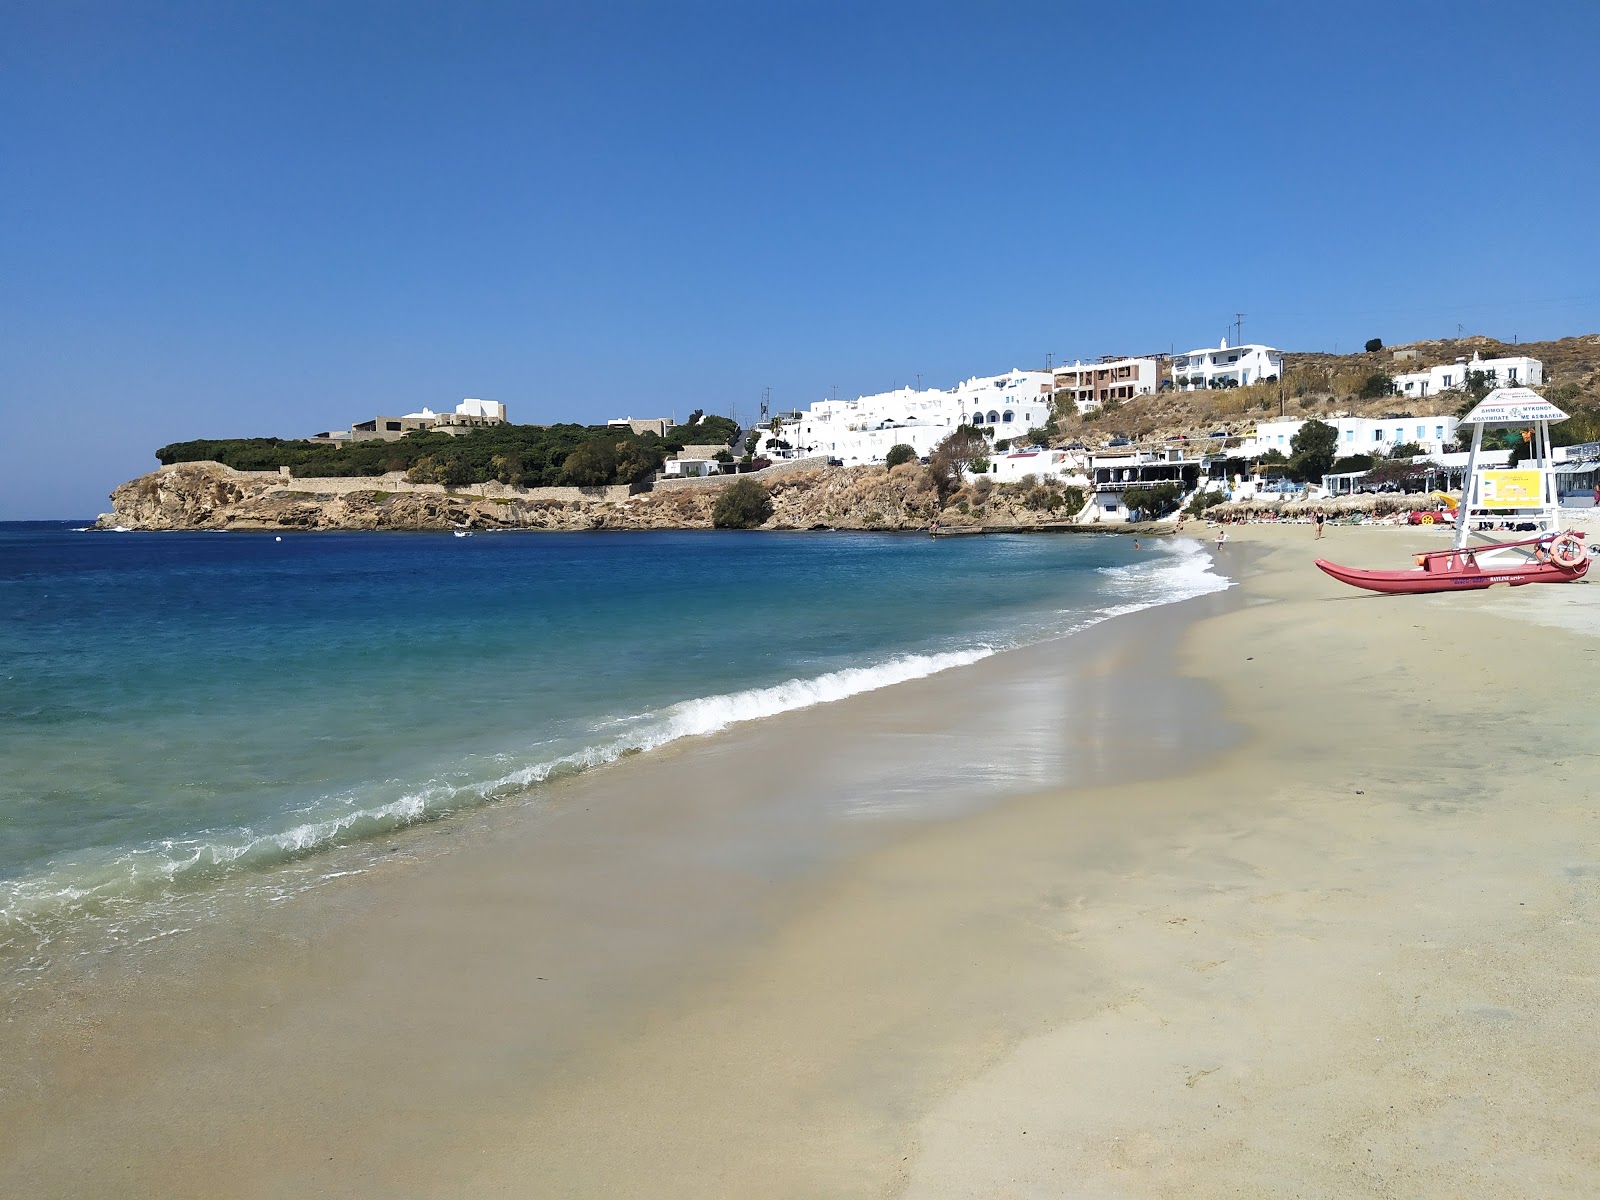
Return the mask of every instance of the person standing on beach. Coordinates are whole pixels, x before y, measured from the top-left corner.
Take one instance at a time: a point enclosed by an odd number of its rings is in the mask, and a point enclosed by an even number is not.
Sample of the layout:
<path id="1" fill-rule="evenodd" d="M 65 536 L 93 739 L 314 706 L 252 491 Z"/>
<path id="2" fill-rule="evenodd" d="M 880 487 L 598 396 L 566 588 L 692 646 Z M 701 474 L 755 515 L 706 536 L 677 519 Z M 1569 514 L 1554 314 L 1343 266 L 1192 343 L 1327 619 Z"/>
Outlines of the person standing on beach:
<path id="1" fill-rule="evenodd" d="M 1224 546 L 1228 538 L 1227 530 L 1224 528 L 1219 530 L 1216 544 L 1219 551 Z"/>
<path id="2" fill-rule="evenodd" d="M 1316 531 L 1314 540 L 1319 540 L 1323 537 L 1325 517 L 1324 511 L 1317 509 L 1314 516 Z"/>

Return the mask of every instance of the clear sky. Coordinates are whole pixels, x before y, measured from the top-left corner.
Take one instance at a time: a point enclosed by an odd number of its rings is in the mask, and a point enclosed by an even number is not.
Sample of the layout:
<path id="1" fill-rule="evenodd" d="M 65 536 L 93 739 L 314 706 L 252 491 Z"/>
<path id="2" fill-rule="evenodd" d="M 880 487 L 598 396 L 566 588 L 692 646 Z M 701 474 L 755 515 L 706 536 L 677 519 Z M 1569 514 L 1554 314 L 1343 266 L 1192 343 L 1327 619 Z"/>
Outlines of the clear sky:
<path id="1" fill-rule="evenodd" d="M 155 466 L 154 447 L 189 437 L 294 436 L 475 396 L 505 401 L 515 422 L 736 411 L 750 420 L 766 386 L 780 408 L 922 380 L 926 386 L 1069 358 L 1214 344 L 1241 310 L 1245 339 L 1310 350 L 1476 332 L 1526 340 L 1600 331 L 1600 3 L 1360 3 L 831 4 L 739 3 L 164 3 L 0 0 L 0 428 L 6 435 L 0 519 L 93 516 L 113 485 Z"/>

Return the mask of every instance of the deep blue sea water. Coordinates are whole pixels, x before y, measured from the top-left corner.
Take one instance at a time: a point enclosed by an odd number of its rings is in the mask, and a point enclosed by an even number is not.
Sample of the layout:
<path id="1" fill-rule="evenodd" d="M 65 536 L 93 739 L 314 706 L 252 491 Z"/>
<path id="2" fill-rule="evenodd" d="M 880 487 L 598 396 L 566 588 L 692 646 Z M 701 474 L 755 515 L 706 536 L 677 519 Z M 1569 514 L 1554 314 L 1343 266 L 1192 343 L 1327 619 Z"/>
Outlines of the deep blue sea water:
<path id="1" fill-rule="evenodd" d="M 891 684 L 1067 632 L 1115 614 L 1224 587 L 1198 545 L 1174 542 L 1141 554 L 1127 537 L 1019 535 L 939 539 L 905 535 L 668 533 L 572 535 L 86 533 L 57 523 L 0 525 L 0 945 L 30 939 L 40 925 L 157 898 L 538 787 L 543 780 L 724 727 Z"/>

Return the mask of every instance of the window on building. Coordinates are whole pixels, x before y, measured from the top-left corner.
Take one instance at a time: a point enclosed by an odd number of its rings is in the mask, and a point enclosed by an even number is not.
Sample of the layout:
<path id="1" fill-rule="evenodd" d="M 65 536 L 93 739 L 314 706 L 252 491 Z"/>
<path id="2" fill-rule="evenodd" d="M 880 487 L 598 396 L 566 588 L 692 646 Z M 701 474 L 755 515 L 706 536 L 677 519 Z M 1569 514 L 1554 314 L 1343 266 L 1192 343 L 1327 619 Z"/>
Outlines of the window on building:
<path id="1" fill-rule="evenodd" d="M 1014 414 L 1012 410 L 1005 410 L 1002 415 L 1002 423 L 1011 423 L 1014 419 Z"/>
<path id="2" fill-rule="evenodd" d="M 1383 441 L 1383 435 L 1381 430 L 1373 430 L 1373 439 L 1374 443 Z"/>
<path id="3" fill-rule="evenodd" d="M 1354 442 L 1355 436 L 1355 431 L 1352 429 L 1345 431 L 1345 440 L 1348 442 Z"/>
<path id="4" fill-rule="evenodd" d="M 994 424 L 999 422 L 999 415 L 995 410 L 990 410 L 987 414 L 987 420 L 989 424 Z"/>
<path id="5" fill-rule="evenodd" d="M 386 421 L 385 426 L 387 431 L 400 431 L 402 427 L 401 423 L 396 421 Z"/>
<path id="6" fill-rule="evenodd" d="M 971 422 L 974 426 L 981 425 L 984 423 L 984 415 L 980 412 L 976 412 L 972 415 Z"/>
<path id="7" fill-rule="evenodd" d="M 1435 427 L 1435 437 L 1439 440 L 1443 440 L 1445 436 L 1445 427 L 1441 425 Z"/>
<path id="8" fill-rule="evenodd" d="M 1507 381 L 1515 385 L 1518 381 L 1518 369 L 1510 366 L 1507 370 Z"/>
<path id="9" fill-rule="evenodd" d="M 1444 374 L 1441 378 L 1441 387 L 1447 389 L 1453 386 L 1453 376 L 1449 374 Z"/>
<path id="10" fill-rule="evenodd" d="M 1418 425 L 1416 428 L 1416 435 L 1419 440 L 1426 436 L 1426 427 L 1422 425 Z"/>

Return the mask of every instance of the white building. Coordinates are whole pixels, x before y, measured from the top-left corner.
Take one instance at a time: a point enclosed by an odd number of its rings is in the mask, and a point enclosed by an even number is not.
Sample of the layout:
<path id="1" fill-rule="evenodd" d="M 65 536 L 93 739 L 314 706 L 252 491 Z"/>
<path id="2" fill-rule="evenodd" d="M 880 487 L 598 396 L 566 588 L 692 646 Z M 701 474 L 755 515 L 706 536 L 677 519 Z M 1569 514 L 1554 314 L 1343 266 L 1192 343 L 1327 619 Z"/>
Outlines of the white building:
<path id="1" fill-rule="evenodd" d="M 1218 349 L 1201 349 L 1174 356 L 1171 365 L 1172 376 L 1177 389 L 1190 391 L 1213 387 L 1220 381 L 1229 380 L 1240 386 L 1277 378 L 1282 374 L 1282 355 L 1274 348 L 1259 344 L 1247 344 L 1232 348 L 1224 337 Z"/>
<path id="2" fill-rule="evenodd" d="M 1087 472 L 1092 489 L 1083 519 L 1090 522 L 1126 522 L 1134 518 L 1125 502 L 1125 493 L 1132 488 L 1146 488 L 1167 484 L 1178 484 L 1186 496 L 1198 486 L 1205 475 L 1206 466 L 1203 459 L 1180 448 L 1145 450 L 1130 447 L 1094 452 L 1088 456 Z"/>
<path id="3" fill-rule="evenodd" d="M 455 409 L 455 413 L 460 415 L 478 417 L 497 423 L 506 421 L 506 408 L 505 403 L 473 398 L 462 399 Z"/>
<path id="4" fill-rule="evenodd" d="M 1543 383 L 1542 361 L 1526 356 L 1511 356 L 1484 360 L 1475 352 L 1471 360 L 1459 357 L 1452 363 L 1435 366 L 1423 371 L 1395 375 L 1394 380 L 1397 394 L 1417 398 L 1464 387 L 1468 371 L 1480 371 L 1486 374 L 1491 385 L 1538 387 Z"/>
<path id="5" fill-rule="evenodd" d="M 1073 452 L 1063 450 L 1030 449 L 998 453 L 988 460 L 989 470 L 985 473 L 996 483 L 1016 483 L 1029 476 L 1033 476 L 1040 482 L 1051 481 L 1085 486 L 1089 483 L 1084 458 Z"/>
<path id="6" fill-rule="evenodd" d="M 1080 361 L 1055 368 L 1053 386 L 1057 393 L 1066 392 L 1080 413 L 1091 411 L 1111 400 L 1123 400 L 1154 393 L 1159 386 L 1160 362 L 1154 357 L 1128 358 L 1112 357 L 1087 365 Z"/>
<path id="7" fill-rule="evenodd" d="M 664 462 L 663 473 L 667 478 L 692 477 L 704 477 L 720 473 L 724 464 L 717 454 L 731 458 L 729 447 L 725 445 L 691 445 L 685 447 L 675 455 Z"/>
<path id="8" fill-rule="evenodd" d="M 1456 442 L 1457 418 L 1453 416 L 1436 415 L 1423 417 L 1369 418 L 1330 418 L 1322 422 L 1334 427 L 1339 434 L 1334 457 L 1362 454 L 1379 457 L 1386 456 L 1396 445 L 1417 444 L 1430 458 L 1444 453 L 1444 446 Z M 1292 440 L 1306 422 L 1297 418 L 1259 423 L 1253 436 L 1245 440 L 1237 453 L 1242 457 L 1252 458 L 1272 450 L 1278 450 L 1286 457 L 1292 455 Z"/>
<path id="9" fill-rule="evenodd" d="M 942 439 L 962 424 L 993 431 L 997 441 L 1024 437 L 1029 429 L 1041 426 L 1050 418 L 1051 373 L 1014 370 L 1005 375 L 970 379 L 949 390 L 904 388 L 848 400 L 822 400 L 803 411 L 780 416 L 777 434 L 764 429 L 754 454 L 771 458 L 827 456 L 850 466 L 883 462 L 889 449 L 898 444 L 910 445 L 920 458 L 927 456 Z M 774 441 L 786 443 L 787 449 L 773 445 Z"/>

